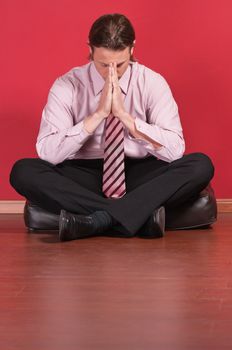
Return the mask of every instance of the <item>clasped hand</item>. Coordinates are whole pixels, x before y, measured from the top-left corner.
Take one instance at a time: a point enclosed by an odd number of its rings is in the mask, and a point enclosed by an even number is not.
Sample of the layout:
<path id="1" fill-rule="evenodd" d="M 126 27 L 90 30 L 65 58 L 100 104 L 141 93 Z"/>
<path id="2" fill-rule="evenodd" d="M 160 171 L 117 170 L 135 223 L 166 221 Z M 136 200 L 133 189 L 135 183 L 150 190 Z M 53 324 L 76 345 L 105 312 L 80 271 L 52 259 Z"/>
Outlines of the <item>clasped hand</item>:
<path id="1" fill-rule="evenodd" d="M 105 82 L 104 88 L 103 88 L 97 111 L 99 113 L 106 119 L 111 112 L 115 117 L 121 118 L 125 113 L 125 110 L 122 97 L 122 93 L 119 84 L 119 80 L 118 80 L 116 63 L 111 63 L 109 66 L 109 70 L 107 78 Z"/>

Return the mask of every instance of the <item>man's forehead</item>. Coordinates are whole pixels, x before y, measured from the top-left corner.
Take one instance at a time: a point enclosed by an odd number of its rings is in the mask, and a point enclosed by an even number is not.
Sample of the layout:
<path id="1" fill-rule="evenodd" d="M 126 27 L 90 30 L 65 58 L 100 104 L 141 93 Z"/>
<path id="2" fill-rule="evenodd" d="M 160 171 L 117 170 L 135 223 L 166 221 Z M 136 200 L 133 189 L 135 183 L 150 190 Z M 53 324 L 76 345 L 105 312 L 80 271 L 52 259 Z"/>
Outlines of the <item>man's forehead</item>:
<path id="1" fill-rule="evenodd" d="M 98 60 L 99 63 L 105 65 L 105 66 L 109 66 L 111 62 L 107 63 L 109 62 L 106 62 L 106 60 L 104 61 Z M 117 67 L 118 66 L 119 66 L 126 62 L 128 60 L 119 61 L 117 62 L 117 60 L 113 61 L 117 63 Z"/>
<path id="2" fill-rule="evenodd" d="M 122 61 L 127 59 L 128 55 L 130 52 L 129 47 L 124 48 L 126 49 L 120 50 L 113 50 L 102 47 L 96 48 L 95 46 L 93 51 L 94 55 L 99 61 L 108 63 L 113 60 L 116 61 Z"/>

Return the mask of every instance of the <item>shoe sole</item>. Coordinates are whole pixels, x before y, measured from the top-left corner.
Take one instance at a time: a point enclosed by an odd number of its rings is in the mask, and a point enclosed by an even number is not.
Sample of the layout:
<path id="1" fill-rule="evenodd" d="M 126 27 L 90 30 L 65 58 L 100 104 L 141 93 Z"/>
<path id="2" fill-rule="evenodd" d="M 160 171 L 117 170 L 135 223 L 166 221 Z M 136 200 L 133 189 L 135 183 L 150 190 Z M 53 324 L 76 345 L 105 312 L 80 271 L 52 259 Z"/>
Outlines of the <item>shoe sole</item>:
<path id="1" fill-rule="evenodd" d="M 64 222 L 63 218 L 65 215 L 66 211 L 62 209 L 60 213 L 59 222 L 59 240 L 62 241 L 67 241 L 64 238 L 63 234 L 64 228 Z"/>
<path id="2" fill-rule="evenodd" d="M 158 234 L 154 236 L 157 237 L 163 237 L 165 234 L 165 209 L 162 205 L 156 213 L 155 224 L 155 229 L 157 233 Z M 160 225 L 157 225 L 157 221 L 161 222 L 160 223 Z"/>
<path id="3" fill-rule="evenodd" d="M 139 236 L 143 238 L 162 238 L 165 234 L 165 209 L 162 205 L 157 211 L 156 209 L 155 216 L 150 220 L 154 220 L 152 222 L 152 232 L 150 233 L 140 233 Z M 158 226 L 157 222 L 158 220 L 159 224 Z M 161 217 L 161 221 L 160 219 Z"/>

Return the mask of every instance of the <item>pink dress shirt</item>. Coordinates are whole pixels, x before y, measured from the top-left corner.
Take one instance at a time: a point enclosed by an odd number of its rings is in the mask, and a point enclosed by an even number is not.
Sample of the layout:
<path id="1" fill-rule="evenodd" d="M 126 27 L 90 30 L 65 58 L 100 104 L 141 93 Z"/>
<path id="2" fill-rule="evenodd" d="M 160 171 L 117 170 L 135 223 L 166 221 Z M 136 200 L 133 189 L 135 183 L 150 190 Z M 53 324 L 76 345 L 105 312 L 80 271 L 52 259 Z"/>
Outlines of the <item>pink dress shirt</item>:
<path id="1" fill-rule="evenodd" d="M 102 122 L 92 134 L 88 133 L 83 127 L 83 119 L 96 111 L 105 81 L 97 71 L 93 61 L 83 66 L 74 68 L 60 77 L 56 79 L 50 90 L 47 103 L 43 110 L 41 124 L 36 146 L 37 152 L 40 158 L 56 164 L 68 159 L 91 159 L 104 157 L 104 130 L 106 119 Z M 131 62 L 119 82 L 124 98 L 125 109 L 135 120 L 136 129 L 163 146 L 158 148 L 149 142 L 132 136 L 126 128 L 124 145 L 126 157 L 143 158 L 152 155 L 159 159 L 170 162 L 183 156 L 185 145 L 177 106 L 167 82 L 161 75 L 138 63 Z"/>

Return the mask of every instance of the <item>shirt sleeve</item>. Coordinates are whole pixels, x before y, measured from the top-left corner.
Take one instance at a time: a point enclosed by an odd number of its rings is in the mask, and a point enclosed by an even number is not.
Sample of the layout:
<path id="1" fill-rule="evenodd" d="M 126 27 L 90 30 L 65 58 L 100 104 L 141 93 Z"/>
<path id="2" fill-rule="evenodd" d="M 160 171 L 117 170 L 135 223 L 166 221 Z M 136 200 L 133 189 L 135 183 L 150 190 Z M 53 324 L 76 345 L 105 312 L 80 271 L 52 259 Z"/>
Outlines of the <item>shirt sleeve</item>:
<path id="1" fill-rule="evenodd" d="M 74 87 L 71 81 L 60 76 L 54 83 L 49 92 L 47 103 L 43 110 L 39 133 L 37 138 L 36 149 L 39 157 L 44 160 L 51 162 L 49 163 L 57 164 L 69 158 L 73 158 L 75 154 L 92 134 L 89 133 L 84 129 L 83 120 L 74 125 L 74 121 L 72 108 L 73 102 L 73 91 Z"/>
<path id="2" fill-rule="evenodd" d="M 137 138 L 133 138 L 130 134 L 129 138 L 135 142 L 139 142 L 149 153 L 162 160 L 170 162 L 183 156 L 185 149 L 185 143 L 177 105 L 173 97 L 172 93 L 168 84 L 164 78 L 160 74 L 150 71 L 149 76 L 145 82 L 145 91 L 147 91 L 146 102 L 146 120 L 143 120 L 137 117 L 135 119 L 135 126 L 137 130 L 161 145 L 161 147 L 156 147 L 151 142 Z"/>

